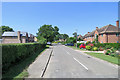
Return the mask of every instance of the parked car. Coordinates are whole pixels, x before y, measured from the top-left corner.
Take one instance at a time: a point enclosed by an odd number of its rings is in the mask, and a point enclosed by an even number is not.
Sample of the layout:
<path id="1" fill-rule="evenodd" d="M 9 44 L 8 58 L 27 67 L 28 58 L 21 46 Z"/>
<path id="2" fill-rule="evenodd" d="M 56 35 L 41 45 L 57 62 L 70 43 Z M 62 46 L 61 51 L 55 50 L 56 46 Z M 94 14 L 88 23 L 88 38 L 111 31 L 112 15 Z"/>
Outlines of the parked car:
<path id="1" fill-rule="evenodd" d="M 51 42 L 47 42 L 47 45 L 52 45 Z"/>
<path id="2" fill-rule="evenodd" d="M 81 48 L 86 48 L 86 45 L 84 44 L 82 44 L 78 47 Z"/>
<path id="3" fill-rule="evenodd" d="M 65 44 L 65 46 L 74 46 L 74 44 L 72 43 L 69 43 Z"/>

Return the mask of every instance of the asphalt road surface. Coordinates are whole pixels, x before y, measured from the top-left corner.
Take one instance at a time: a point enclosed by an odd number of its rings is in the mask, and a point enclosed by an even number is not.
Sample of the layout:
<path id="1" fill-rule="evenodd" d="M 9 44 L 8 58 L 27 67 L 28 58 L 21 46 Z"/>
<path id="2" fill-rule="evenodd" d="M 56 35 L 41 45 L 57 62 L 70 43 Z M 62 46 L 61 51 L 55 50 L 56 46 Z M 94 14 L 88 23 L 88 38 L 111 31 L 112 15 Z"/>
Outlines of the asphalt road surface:
<path id="1" fill-rule="evenodd" d="M 53 48 L 53 52 L 50 60 L 44 75 L 43 78 L 117 78 L 118 76 L 118 68 L 117 68 L 113 66 L 108 63 L 105 63 L 95 59 L 82 54 L 82 53 L 76 51 L 70 48 L 63 45 L 54 45 Z"/>

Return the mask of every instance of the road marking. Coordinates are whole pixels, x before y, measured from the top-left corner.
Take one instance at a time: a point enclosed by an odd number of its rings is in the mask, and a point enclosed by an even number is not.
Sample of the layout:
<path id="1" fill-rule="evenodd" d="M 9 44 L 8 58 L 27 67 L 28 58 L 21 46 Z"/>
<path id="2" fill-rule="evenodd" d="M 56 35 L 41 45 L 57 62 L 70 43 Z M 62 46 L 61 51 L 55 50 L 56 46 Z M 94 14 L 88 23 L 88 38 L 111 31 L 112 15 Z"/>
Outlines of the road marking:
<path id="1" fill-rule="evenodd" d="M 66 51 L 68 55 L 69 54 L 70 56 L 70 53 Z"/>
<path id="2" fill-rule="evenodd" d="M 72 55 L 70 53 L 63 48 L 59 47 L 62 49 L 69 55 Z"/>
<path id="3" fill-rule="evenodd" d="M 73 57 L 75 61 L 76 61 L 81 65 L 87 70 L 89 69 L 75 58 Z"/>

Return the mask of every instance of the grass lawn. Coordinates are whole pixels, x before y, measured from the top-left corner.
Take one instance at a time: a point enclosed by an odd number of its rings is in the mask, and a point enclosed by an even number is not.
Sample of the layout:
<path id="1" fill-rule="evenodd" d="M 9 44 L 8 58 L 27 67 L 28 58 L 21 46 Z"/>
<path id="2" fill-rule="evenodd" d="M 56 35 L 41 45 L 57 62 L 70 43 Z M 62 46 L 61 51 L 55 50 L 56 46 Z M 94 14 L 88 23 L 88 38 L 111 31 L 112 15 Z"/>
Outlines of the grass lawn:
<path id="1" fill-rule="evenodd" d="M 108 55 L 106 55 L 102 53 L 96 53 L 88 52 L 84 52 L 87 53 L 89 55 L 96 57 L 109 62 L 115 64 L 119 65 L 118 64 L 118 58 L 117 57 L 113 57 Z"/>
<path id="2" fill-rule="evenodd" d="M 68 47 L 79 50 L 86 51 L 85 49 L 76 48 L 75 46 L 68 46 Z"/>
<path id="3" fill-rule="evenodd" d="M 40 51 L 39 51 L 35 54 L 30 55 L 29 57 L 23 60 L 22 60 L 14 65 L 15 66 L 11 66 L 8 71 L 8 72 L 2 75 L 3 79 L 14 80 L 18 79 L 16 80 L 18 80 L 19 77 L 19 80 L 23 80 L 21 79 L 28 76 L 28 74 L 27 69 L 31 63 L 35 61 L 35 60 L 38 56 L 39 55 L 44 51 L 45 51 L 45 49 L 49 47 L 47 44 L 46 48 Z"/>

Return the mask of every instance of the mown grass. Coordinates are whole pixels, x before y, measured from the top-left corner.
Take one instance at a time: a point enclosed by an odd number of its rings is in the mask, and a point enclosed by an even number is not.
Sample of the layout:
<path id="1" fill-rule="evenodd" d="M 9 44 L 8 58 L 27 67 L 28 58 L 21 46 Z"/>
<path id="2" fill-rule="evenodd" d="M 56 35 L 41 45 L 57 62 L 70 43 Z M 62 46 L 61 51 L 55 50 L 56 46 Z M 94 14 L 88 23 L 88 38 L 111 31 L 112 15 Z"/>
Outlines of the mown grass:
<path id="1" fill-rule="evenodd" d="M 9 72 L 7 72 L 4 74 L 2 74 L 2 78 L 3 76 L 2 80 L 19 80 L 17 79 L 21 80 L 25 77 L 29 76 L 28 75 L 27 69 L 32 62 L 34 62 L 37 57 L 44 51 L 46 50 L 44 49 L 49 48 L 48 44 L 47 46 L 46 44 L 46 48 L 41 50 L 40 50 L 36 53 L 31 55 L 27 58 L 23 60 L 22 60 L 14 65 L 15 66 L 11 66 L 8 71 Z"/>
<path id="2" fill-rule="evenodd" d="M 84 49 L 77 48 L 74 46 L 68 46 L 68 47 L 79 50 L 83 51 L 87 51 Z"/>
<path id="3" fill-rule="evenodd" d="M 106 55 L 102 53 L 98 53 L 88 52 L 84 52 L 87 53 L 89 55 L 96 57 L 109 62 L 115 64 L 119 65 L 118 64 L 119 62 L 117 57 L 113 57 L 109 55 Z"/>

